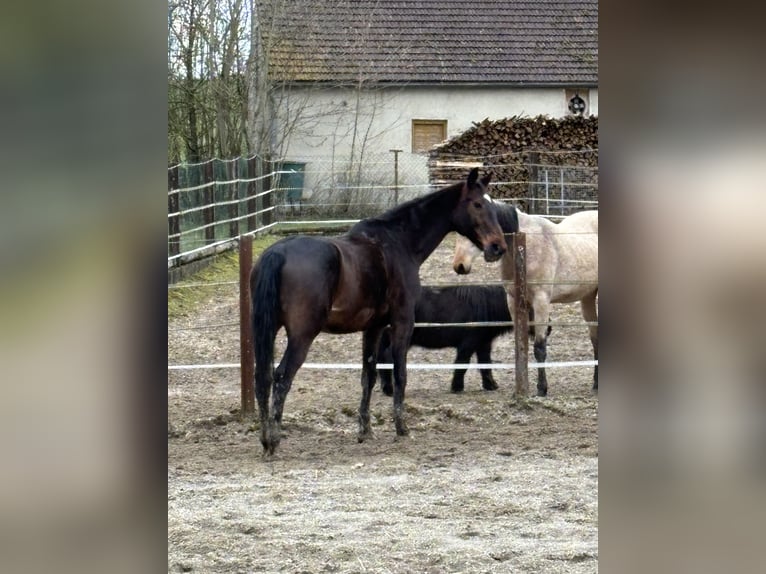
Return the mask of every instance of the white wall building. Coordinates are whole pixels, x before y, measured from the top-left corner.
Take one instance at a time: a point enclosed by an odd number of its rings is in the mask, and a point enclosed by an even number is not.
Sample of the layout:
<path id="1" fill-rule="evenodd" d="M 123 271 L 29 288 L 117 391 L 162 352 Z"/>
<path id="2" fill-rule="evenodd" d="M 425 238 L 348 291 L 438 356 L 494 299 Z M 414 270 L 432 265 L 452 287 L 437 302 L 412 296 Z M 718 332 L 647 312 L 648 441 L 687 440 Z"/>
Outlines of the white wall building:
<path id="1" fill-rule="evenodd" d="M 524 2 L 447 0 L 414 2 L 403 0 L 316 1 L 302 0 L 283 13 L 272 12 L 265 41 L 268 46 L 270 77 L 276 86 L 274 104 L 279 111 L 276 127 L 279 155 L 289 162 L 306 163 L 304 187 L 307 195 L 320 188 L 344 185 L 347 180 L 374 186 L 392 184 L 393 149 L 401 150 L 399 184 L 427 184 L 426 150 L 437 143 L 461 133 L 477 122 L 517 116 L 564 116 L 571 113 L 598 115 L 597 62 L 597 40 L 598 6 L 595 0 L 533 0 Z M 573 101 L 585 106 L 571 112 Z"/>

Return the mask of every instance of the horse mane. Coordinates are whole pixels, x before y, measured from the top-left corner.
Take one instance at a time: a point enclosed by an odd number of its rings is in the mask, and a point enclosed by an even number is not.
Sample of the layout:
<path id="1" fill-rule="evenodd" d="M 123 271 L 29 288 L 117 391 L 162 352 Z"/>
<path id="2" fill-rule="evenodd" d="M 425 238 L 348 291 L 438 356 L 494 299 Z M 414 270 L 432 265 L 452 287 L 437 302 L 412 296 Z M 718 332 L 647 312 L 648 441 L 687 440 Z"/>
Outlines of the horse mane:
<path id="1" fill-rule="evenodd" d="M 499 224 L 502 230 L 507 233 L 514 232 L 519 229 L 519 222 L 517 209 L 514 205 L 493 200 L 493 204 L 496 208 L 496 212 Z"/>
<path id="2" fill-rule="evenodd" d="M 505 289 L 502 285 L 463 285 L 455 287 L 455 294 L 459 299 L 468 303 L 475 311 L 478 320 L 483 321 L 496 321 L 501 317 L 509 315 Z"/>
<path id="3" fill-rule="evenodd" d="M 402 223 L 411 228 L 420 228 L 423 221 L 433 217 L 433 207 L 435 203 L 440 203 L 454 195 L 458 197 L 464 183 L 460 182 L 407 201 L 379 215 L 363 219 L 353 226 L 352 231 L 362 230 L 366 227 L 390 227 Z"/>
<path id="4" fill-rule="evenodd" d="M 518 207 L 508 203 L 493 200 L 496 210 L 498 221 L 503 231 L 507 233 L 514 231 L 514 224 L 516 229 L 527 232 L 534 230 L 540 231 L 545 230 L 551 231 L 560 225 L 541 215 L 529 214 Z"/>

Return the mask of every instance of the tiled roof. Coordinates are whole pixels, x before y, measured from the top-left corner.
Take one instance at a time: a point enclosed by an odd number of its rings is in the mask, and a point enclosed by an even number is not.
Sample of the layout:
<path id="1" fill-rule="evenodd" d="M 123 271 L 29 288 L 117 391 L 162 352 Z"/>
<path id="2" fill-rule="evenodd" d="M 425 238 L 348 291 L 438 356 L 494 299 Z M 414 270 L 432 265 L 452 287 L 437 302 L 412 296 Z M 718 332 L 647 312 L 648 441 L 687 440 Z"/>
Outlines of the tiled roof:
<path id="1" fill-rule="evenodd" d="M 355 82 L 361 79 L 372 82 L 411 84 L 463 83 L 549 85 L 596 85 L 598 72 L 598 0 L 533 0 L 511 1 L 475 0 L 294 0 L 290 1 L 262 0 L 263 35 L 270 54 L 270 74 L 277 80 L 320 82 Z M 288 7 L 275 14 L 268 9 L 270 3 Z"/>

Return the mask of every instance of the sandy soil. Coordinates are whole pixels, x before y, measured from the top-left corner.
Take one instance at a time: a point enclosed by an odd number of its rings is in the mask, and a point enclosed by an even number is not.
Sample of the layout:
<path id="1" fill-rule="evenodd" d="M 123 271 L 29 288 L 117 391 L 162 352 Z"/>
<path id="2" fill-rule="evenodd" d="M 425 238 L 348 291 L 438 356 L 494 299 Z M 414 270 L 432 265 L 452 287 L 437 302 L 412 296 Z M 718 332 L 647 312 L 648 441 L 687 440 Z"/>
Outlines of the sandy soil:
<path id="1" fill-rule="evenodd" d="M 397 573 L 486 572 L 548 572 L 589 573 L 598 571 L 598 399 L 591 392 L 592 368 L 549 369 L 549 398 L 531 400 L 531 410 L 520 410 L 512 404 L 513 371 L 495 371 L 499 391 L 482 391 L 478 371 L 469 371 L 463 395 L 449 393 L 450 371 L 410 371 L 405 407 L 412 436 L 395 441 L 391 399 L 375 389 L 371 407 L 374 437 L 361 445 L 356 442 L 356 414 L 360 397 L 359 372 L 300 369 L 287 400 L 284 417 L 284 437 L 274 460 L 263 461 L 257 431 L 239 420 L 239 370 L 169 372 L 168 572 L 393 572 Z M 169 363 L 239 362 L 238 327 L 170 332 Z M 450 268 L 453 240 L 448 237 L 421 269 L 423 283 L 496 279 L 500 269 L 478 262 L 472 275 L 458 278 Z M 236 286 L 229 286 L 204 303 L 196 316 L 170 322 L 170 329 L 196 324 L 236 323 L 238 316 Z M 548 360 L 585 360 L 593 358 L 585 325 L 555 328 L 549 340 Z M 313 344 L 307 362 L 359 362 L 361 335 L 321 335 Z M 453 350 L 433 351 L 412 348 L 409 362 L 453 362 Z M 492 358 L 497 362 L 513 362 L 513 335 L 497 340 Z M 579 305 L 555 306 L 552 321 L 579 322 Z M 280 333 L 277 349 L 285 347 Z"/>

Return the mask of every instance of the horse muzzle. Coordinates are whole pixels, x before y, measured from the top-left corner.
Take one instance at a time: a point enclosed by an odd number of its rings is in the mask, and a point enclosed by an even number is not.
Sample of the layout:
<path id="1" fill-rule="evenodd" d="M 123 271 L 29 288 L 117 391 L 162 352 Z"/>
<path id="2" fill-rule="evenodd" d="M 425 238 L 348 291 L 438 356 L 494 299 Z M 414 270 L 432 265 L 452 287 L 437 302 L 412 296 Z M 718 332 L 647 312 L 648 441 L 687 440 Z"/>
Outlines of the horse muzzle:
<path id="1" fill-rule="evenodd" d="M 485 261 L 489 262 L 493 262 L 499 260 L 507 250 L 507 247 L 503 241 L 503 243 L 497 242 L 493 242 L 486 246 L 483 252 Z"/>
<path id="2" fill-rule="evenodd" d="M 463 274 L 468 274 L 470 271 L 470 266 L 468 266 L 462 263 L 453 266 L 453 270 L 458 274 L 465 275 Z"/>

